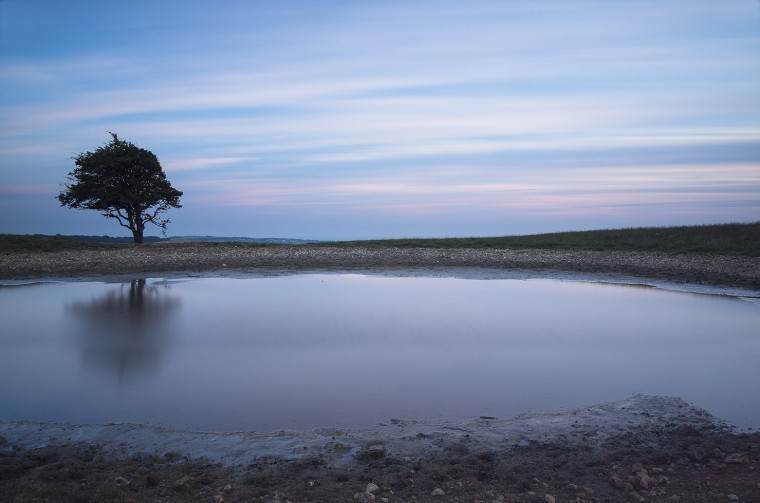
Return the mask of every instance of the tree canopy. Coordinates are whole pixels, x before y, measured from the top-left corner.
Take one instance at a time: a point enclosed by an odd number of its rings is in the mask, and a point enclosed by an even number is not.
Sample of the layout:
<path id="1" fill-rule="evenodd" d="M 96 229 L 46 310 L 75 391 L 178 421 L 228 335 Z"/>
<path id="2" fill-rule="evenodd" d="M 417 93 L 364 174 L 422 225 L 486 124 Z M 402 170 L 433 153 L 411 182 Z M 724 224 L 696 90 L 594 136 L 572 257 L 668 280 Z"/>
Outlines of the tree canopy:
<path id="1" fill-rule="evenodd" d="M 145 225 L 151 223 L 160 227 L 165 234 L 169 220 L 158 217 L 172 207 L 177 208 L 181 207 L 179 200 L 183 193 L 173 188 L 167 179 L 158 159 L 153 153 L 121 139 L 114 133 L 110 133 L 112 137 L 111 142 L 91 152 L 80 153 L 73 158 L 77 167 L 69 173 L 65 189 L 57 197 L 61 205 L 76 209 L 90 209 L 100 211 L 104 217 L 116 219 L 121 226 L 127 228 L 132 232 L 135 243 L 142 243 Z"/>

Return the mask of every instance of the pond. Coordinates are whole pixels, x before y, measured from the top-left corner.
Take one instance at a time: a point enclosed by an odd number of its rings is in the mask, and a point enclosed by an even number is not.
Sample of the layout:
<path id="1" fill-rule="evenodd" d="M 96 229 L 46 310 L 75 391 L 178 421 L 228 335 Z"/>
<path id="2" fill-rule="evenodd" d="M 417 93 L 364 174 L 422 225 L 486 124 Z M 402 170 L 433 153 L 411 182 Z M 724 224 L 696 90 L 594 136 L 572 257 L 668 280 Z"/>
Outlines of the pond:
<path id="1" fill-rule="evenodd" d="M 82 282 L 44 283 L 0 287 L 0 405 L 0 418 L 81 423 L 129 422 L 205 431 L 308 429 L 324 426 L 368 426 L 394 418 L 461 422 L 482 416 L 508 417 L 525 412 L 548 412 L 622 399 L 634 393 L 678 396 L 742 428 L 760 428 L 760 306 L 736 297 L 696 294 L 640 286 L 546 279 L 482 279 L 446 277 L 407 277 L 372 274 L 302 274 L 289 276 L 234 278 L 143 279 L 122 283 Z"/>

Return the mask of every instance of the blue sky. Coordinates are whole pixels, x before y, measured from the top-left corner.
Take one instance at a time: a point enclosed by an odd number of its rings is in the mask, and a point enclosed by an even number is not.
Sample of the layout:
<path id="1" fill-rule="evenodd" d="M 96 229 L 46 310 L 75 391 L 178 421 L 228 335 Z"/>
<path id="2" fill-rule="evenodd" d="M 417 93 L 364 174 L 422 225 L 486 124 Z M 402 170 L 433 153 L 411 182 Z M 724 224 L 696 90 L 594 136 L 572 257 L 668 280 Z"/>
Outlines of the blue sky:
<path id="1" fill-rule="evenodd" d="M 108 130 L 157 154 L 172 184 L 184 192 L 183 208 L 170 211 L 169 235 L 201 234 L 304 238 L 349 238 L 494 235 L 616 227 L 760 220 L 760 4 L 757 0 L 693 1 L 388 1 L 86 1 L 0 0 L 0 232 L 125 235 L 129 232 L 94 212 L 60 208 L 55 197 L 73 166 L 72 156 L 108 143 Z"/>

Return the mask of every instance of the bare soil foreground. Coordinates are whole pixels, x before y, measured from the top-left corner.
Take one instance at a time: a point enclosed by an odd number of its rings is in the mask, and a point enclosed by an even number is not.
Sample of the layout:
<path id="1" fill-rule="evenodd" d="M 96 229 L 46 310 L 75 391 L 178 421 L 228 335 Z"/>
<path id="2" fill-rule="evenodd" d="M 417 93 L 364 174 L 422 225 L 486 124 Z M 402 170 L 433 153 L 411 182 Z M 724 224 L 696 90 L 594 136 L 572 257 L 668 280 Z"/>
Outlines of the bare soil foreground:
<path id="1" fill-rule="evenodd" d="M 679 502 L 760 501 L 760 434 L 736 434 L 703 411 L 674 398 L 637 395 L 622 401 L 556 414 L 524 415 L 509 419 L 483 417 L 464 424 L 424 423 L 394 419 L 375 427 L 359 430 L 322 429 L 310 432 L 240 433 L 219 434 L 183 432 L 132 425 L 74 426 L 21 422 L 0 422 L 0 501 L 159 501 L 368 502 L 589 502 L 624 501 Z"/>
<path id="2" fill-rule="evenodd" d="M 677 398 L 636 395 L 617 402 L 550 414 L 527 414 L 512 418 L 475 418 L 464 425 L 394 419 L 366 429 L 322 429 L 309 432 L 241 433 L 197 433 L 131 425 L 76 425 L 0 421 L 0 501 L 279 502 L 604 502 L 608 501 L 687 502 L 760 502 L 760 433 L 738 433 L 715 418 Z M 736 287 L 760 291 L 760 257 L 634 252 L 549 251 L 545 250 L 342 248 L 296 246 L 246 247 L 226 245 L 169 245 L 69 251 L 0 254 L 0 279 L 112 277 L 121 274 L 181 273 L 225 274 L 312 270 L 384 270 L 472 268 L 582 272 Z"/>
<path id="3" fill-rule="evenodd" d="M 306 246 L 274 246 L 254 247 L 229 244 L 206 245 L 188 244 L 160 244 L 102 249 L 12 253 L 0 254 L 0 279 L 18 279 L 60 277 L 90 277 L 119 274 L 139 273 L 236 271 L 245 273 L 266 270 L 298 270 L 319 269 L 338 270 L 365 269 L 479 267 L 506 270 L 541 270 L 623 274 L 646 278 L 657 278 L 690 283 L 734 286 L 760 290 L 760 257 L 690 253 L 682 254 L 643 252 L 560 250 L 461 249 L 328 247 Z"/>

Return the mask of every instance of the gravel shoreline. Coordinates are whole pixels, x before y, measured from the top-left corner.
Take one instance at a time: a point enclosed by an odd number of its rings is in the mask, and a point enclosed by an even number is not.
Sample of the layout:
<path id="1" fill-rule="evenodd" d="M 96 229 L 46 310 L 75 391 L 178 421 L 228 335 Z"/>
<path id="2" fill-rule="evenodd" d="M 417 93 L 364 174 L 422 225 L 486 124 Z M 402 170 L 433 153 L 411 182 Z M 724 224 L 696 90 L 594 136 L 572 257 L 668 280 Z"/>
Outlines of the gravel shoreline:
<path id="1" fill-rule="evenodd" d="M 488 268 L 508 271 L 517 270 L 557 271 L 630 275 L 642 278 L 654 278 L 687 283 L 727 286 L 760 290 L 760 257 L 701 254 L 675 254 L 644 252 L 557 250 L 384 248 L 293 246 L 248 247 L 225 244 L 216 246 L 179 244 L 165 245 L 127 246 L 115 249 L 12 253 L 0 254 L 0 279 L 33 279 L 55 277 L 93 277 L 135 273 L 230 272 L 252 273 L 270 270 L 296 271 L 313 270 L 367 270 L 417 268 Z"/>

